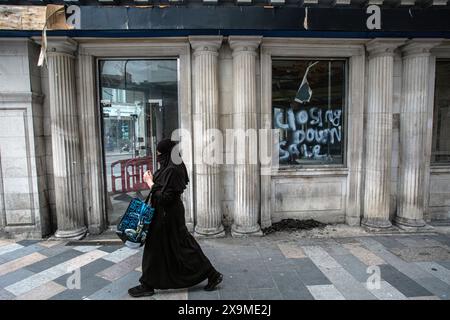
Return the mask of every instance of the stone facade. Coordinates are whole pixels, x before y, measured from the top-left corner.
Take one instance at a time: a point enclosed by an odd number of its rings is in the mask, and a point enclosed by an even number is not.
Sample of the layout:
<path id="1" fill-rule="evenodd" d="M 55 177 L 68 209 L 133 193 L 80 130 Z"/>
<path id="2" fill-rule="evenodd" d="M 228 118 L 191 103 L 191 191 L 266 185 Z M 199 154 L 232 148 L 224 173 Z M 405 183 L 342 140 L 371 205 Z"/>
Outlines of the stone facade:
<path id="1" fill-rule="evenodd" d="M 284 218 L 314 219 L 325 222 L 384 228 L 396 224 L 402 227 L 420 228 L 431 220 L 450 220 L 450 167 L 432 165 L 430 161 L 432 126 L 434 64 L 435 58 L 450 58 L 450 42 L 441 40 L 395 39 L 315 39 L 232 36 L 228 37 L 193 36 L 173 38 L 136 39 L 91 39 L 49 38 L 49 65 L 40 69 L 36 67 L 40 47 L 32 40 L 23 38 L 0 38 L 0 230 L 12 236 L 40 237 L 51 234 L 62 237 L 78 237 L 86 232 L 99 233 L 107 228 L 101 137 L 96 92 L 96 57 L 179 57 L 179 112 L 180 126 L 192 133 L 195 140 L 187 156 L 197 156 L 204 129 L 217 128 L 223 132 L 227 129 L 272 129 L 271 62 L 273 57 L 302 58 L 334 57 L 348 59 L 345 165 L 295 168 L 265 168 L 251 164 L 206 166 L 187 164 L 192 183 L 184 195 L 188 228 L 199 236 L 224 236 L 224 226 L 230 226 L 233 236 L 260 235 L 261 229 Z M 259 146 L 268 141 L 259 141 Z"/>

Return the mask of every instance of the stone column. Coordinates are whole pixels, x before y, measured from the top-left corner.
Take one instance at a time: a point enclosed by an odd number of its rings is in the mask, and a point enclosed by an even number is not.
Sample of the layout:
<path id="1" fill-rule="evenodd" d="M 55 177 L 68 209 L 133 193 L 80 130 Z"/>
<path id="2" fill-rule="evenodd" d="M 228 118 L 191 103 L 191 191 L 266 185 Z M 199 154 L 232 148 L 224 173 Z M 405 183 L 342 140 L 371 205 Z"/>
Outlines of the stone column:
<path id="1" fill-rule="evenodd" d="M 74 52 L 77 46 L 75 41 L 67 38 L 49 39 L 48 48 L 49 94 L 51 124 L 53 168 L 54 172 L 57 230 L 54 237 L 61 238 L 78 238 L 83 237 L 87 230 L 85 223 L 83 207 L 80 149 L 80 141 L 78 123 L 76 100 L 75 73 L 75 61 Z"/>
<path id="2" fill-rule="evenodd" d="M 219 113 L 218 106 L 219 102 L 218 81 L 218 51 L 221 45 L 223 38 L 222 36 L 192 36 L 188 38 L 194 51 L 193 72 L 194 104 L 194 150 L 195 172 L 195 191 L 196 225 L 194 229 L 197 236 L 201 236 L 216 237 L 225 235 L 222 219 L 221 205 L 220 201 L 221 197 L 221 191 L 219 186 L 220 178 L 220 168 L 218 163 L 205 163 L 204 155 L 205 149 L 211 147 L 211 137 L 207 135 L 213 130 L 219 130 Z M 215 140 L 216 144 L 221 141 Z"/>
<path id="3" fill-rule="evenodd" d="M 367 89 L 368 93 L 368 98 L 366 114 L 365 160 L 364 216 L 362 224 L 371 228 L 390 228 L 392 225 L 389 219 L 390 197 L 390 175 L 392 144 L 392 115 L 393 93 L 393 70 L 394 50 L 400 45 L 404 43 L 404 40 L 394 39 L 385 39 L 387 40 L 374 39 L 368 43 L 366 47 L 369 54 L 368 81 Z"/>
<path id="4" fill-rule="evenodd" d="M 407 228 L 419 228 L 427 225 L 423 219 L 426 192 L 425 187 L 426 164 L 427 132 L 428 108 L 432 108 L 429 102 L 430 79 L 429 81 L 431 49 L 440 42 L 429 39 L 410 40 L 402 49 L 403 55 L 402 92 L 400 116 L 400 152 L 397 215 L 394 222 L 400 227 Z"/>
<path id="5" fill-rule="evenodd" d="M 257 49 L 261 41 L 261 37 L 231 36 L 229 39 L 230 46 L 233 51 L 233 82 L 234 86 L 233 115 L 234 128 L 238 144 L 237 150 L 235 150 L 234 177 L 235 178 L 233 223 L 231 232 L 233 236 L 252 235 L 262 235 L 261 229 L 258 223 L 259 215 L 259 188 L 258 151 L 258 147 L 256 95 L 256 63 Z"/>

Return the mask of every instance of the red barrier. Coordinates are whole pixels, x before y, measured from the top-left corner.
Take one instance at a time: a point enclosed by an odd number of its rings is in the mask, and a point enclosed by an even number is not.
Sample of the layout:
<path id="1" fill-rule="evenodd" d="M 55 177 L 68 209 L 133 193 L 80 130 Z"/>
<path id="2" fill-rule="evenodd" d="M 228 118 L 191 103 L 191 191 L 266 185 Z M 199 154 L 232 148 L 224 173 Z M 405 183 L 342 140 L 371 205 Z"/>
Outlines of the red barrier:
<path id="1" fill-rule="evenodd" d="M 144 190 L 148 189 L 148 185 L 143 181 L 143 177 L 144 173 L 148 170 L 152 170 L 153 163 L 152 162 L 152 156 L 136 158 L 120 160 L 116 161 L 111 164 L 111 170 L 112 192 L 115 193 L 120 193 Z M 120 164 L 120 175 L 115 177 L 114 173 L 114 167 Z M 116 186 L 116 182 L 119 178 L 121 182 L 121 187 L 119 191 Z"/>

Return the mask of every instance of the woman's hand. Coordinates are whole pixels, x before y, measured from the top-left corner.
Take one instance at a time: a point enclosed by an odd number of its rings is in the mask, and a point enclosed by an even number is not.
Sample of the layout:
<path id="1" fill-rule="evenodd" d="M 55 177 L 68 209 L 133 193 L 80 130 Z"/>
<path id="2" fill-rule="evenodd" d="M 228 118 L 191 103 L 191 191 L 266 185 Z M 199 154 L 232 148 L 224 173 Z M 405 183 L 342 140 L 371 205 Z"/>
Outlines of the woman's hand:
<path id="1" fill-rule="evenodd" d="M 153 188 L 152 187 L 154 183 L 153 180 L 153 176 L 150 170 L 149 170 L 147 171 L 146 171 L 143 177 L 144 182 L 146 182 L 149 187 L 149 188 Z"/>

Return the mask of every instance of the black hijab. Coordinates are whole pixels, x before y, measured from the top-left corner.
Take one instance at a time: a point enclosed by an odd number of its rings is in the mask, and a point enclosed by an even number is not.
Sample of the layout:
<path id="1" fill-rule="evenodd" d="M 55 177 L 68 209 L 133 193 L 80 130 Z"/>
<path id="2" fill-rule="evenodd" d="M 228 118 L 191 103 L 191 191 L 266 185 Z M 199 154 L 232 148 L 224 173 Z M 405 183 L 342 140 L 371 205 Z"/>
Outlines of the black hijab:
<path id="1" fill-rule="evenodd" d="M 178 144 L 170 139 L 164 139 L 159 142 L 157 146 L 157 151 L 161 153 L 156 157 L 160 167 L 154 174 L 154 175 L 152 191 L 163 190 L 167 191 L 182 192 L 186 187 L 189 181 L 186 166 L 182 161 L 178 164 L 174 162 L 172 158 L 177 156 L 181 158 L 180 154 L 173 154 L 173 148 Z"/>

